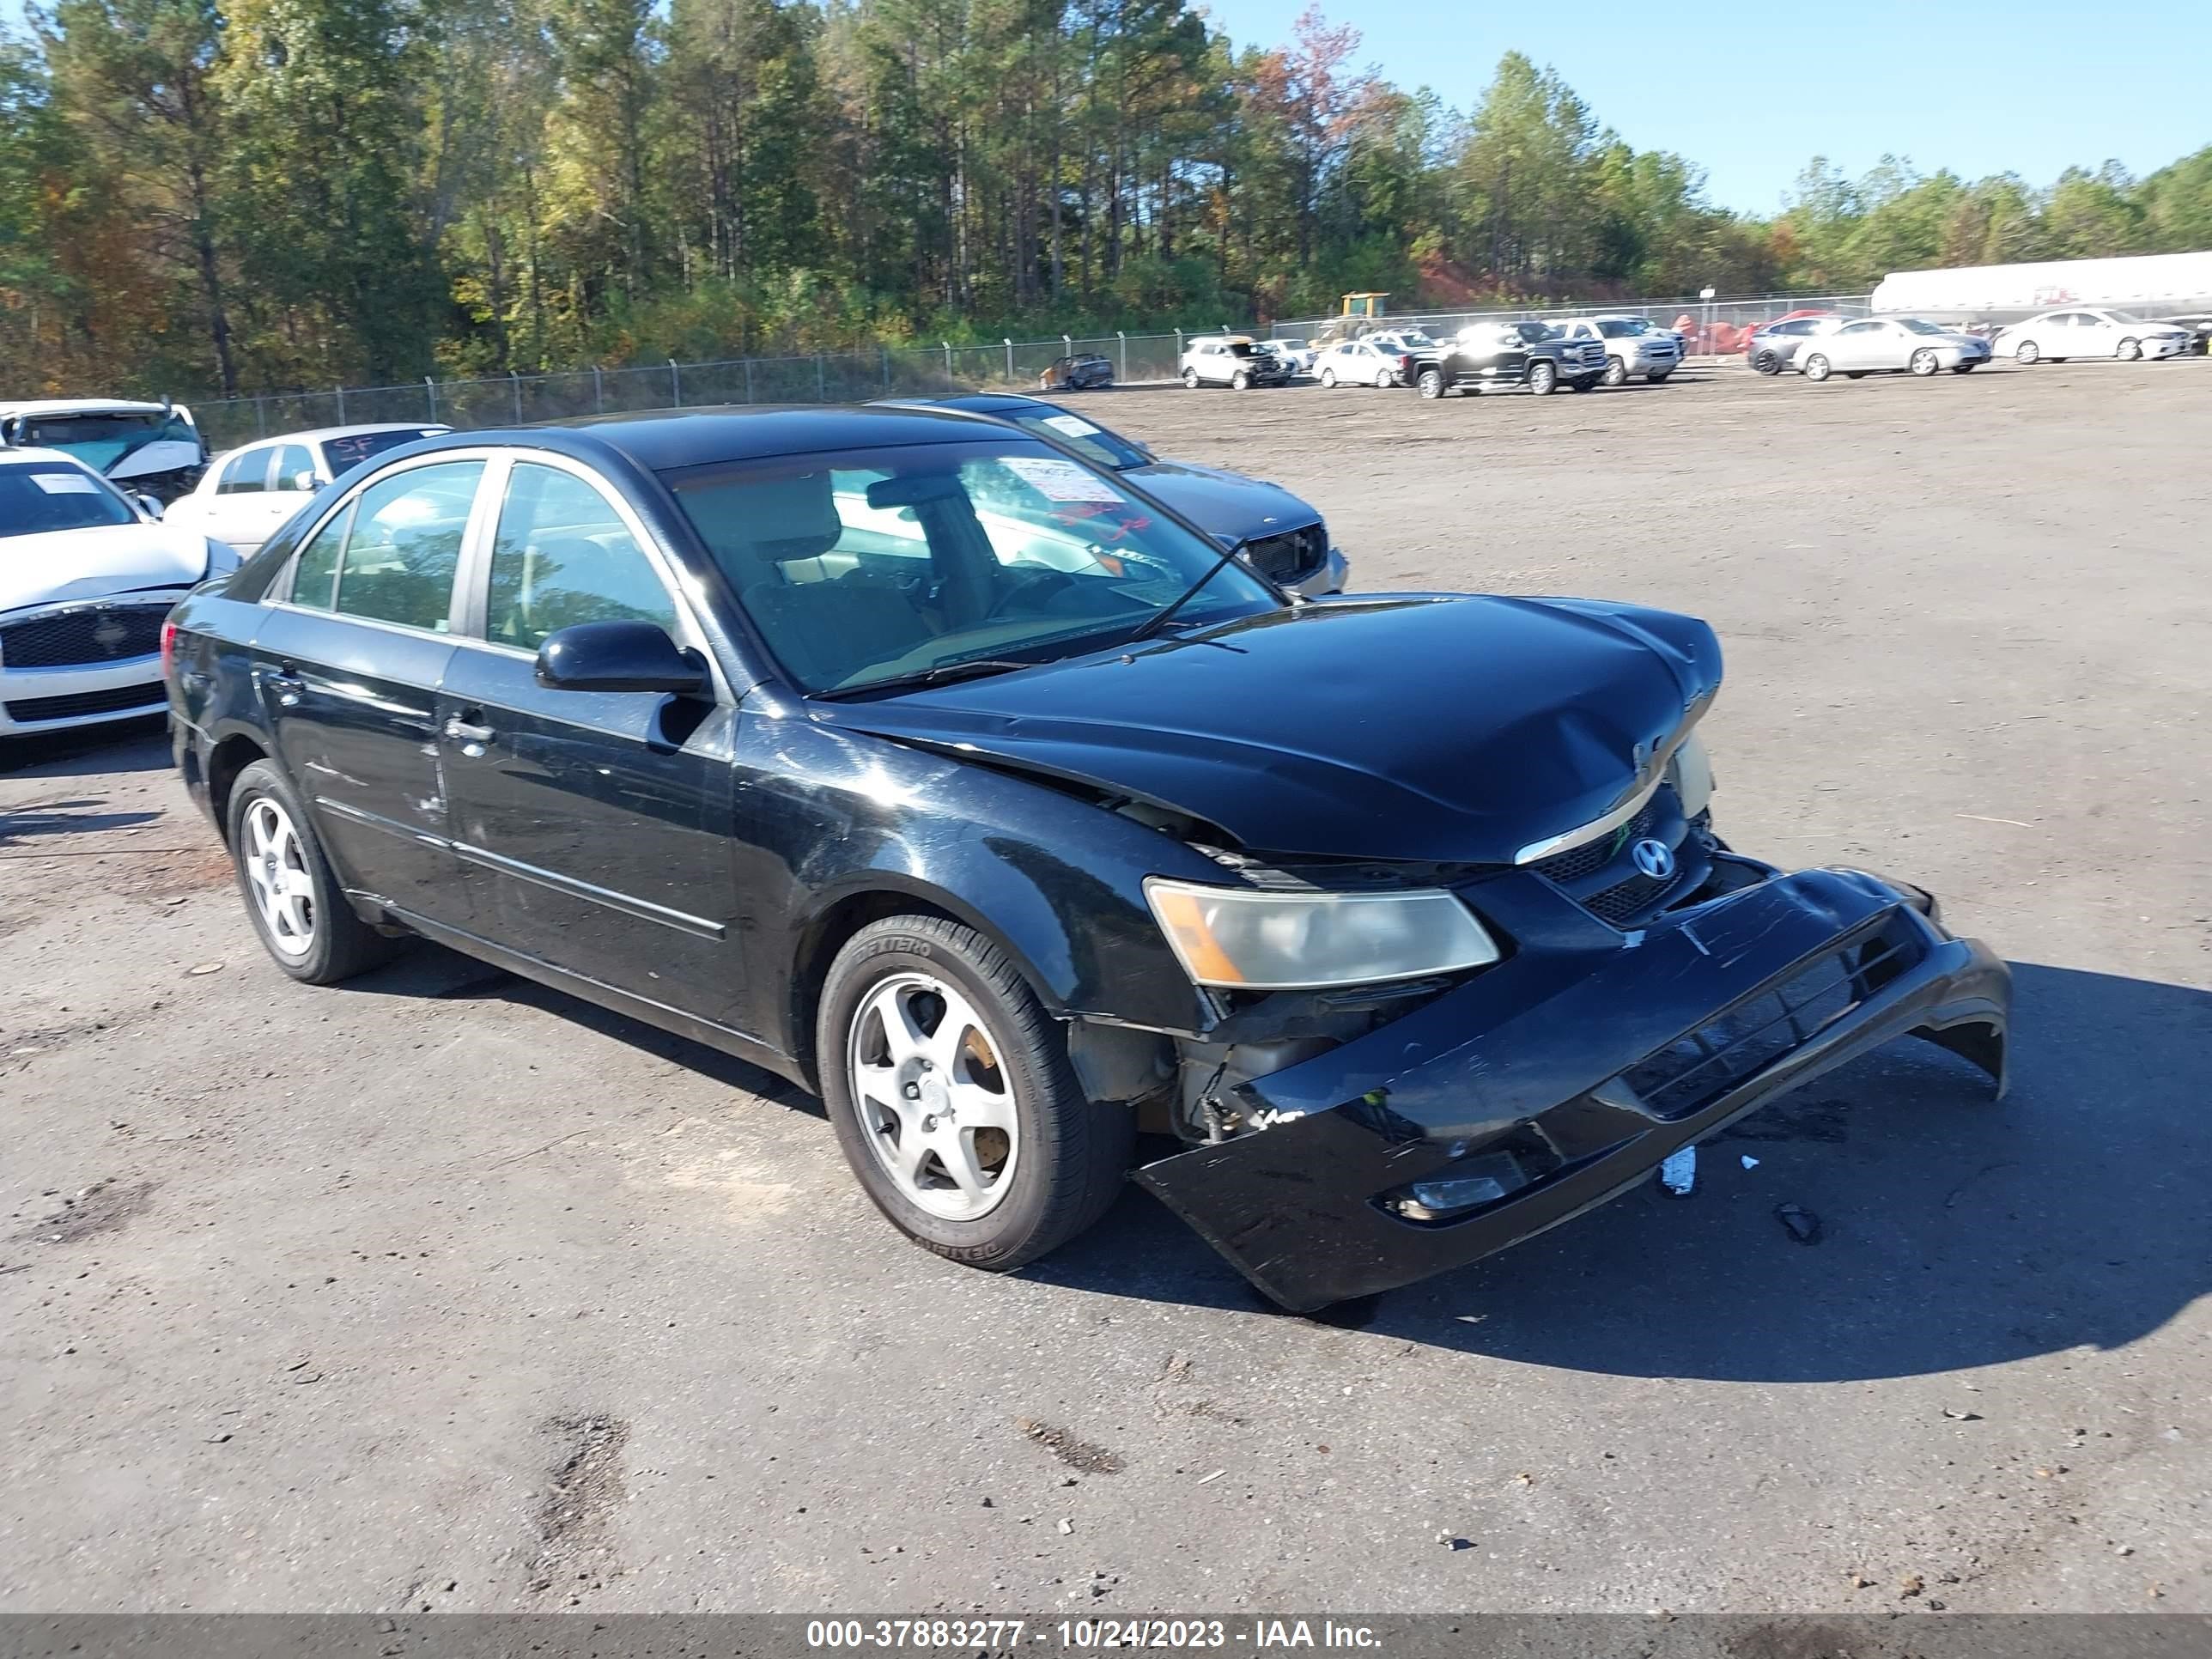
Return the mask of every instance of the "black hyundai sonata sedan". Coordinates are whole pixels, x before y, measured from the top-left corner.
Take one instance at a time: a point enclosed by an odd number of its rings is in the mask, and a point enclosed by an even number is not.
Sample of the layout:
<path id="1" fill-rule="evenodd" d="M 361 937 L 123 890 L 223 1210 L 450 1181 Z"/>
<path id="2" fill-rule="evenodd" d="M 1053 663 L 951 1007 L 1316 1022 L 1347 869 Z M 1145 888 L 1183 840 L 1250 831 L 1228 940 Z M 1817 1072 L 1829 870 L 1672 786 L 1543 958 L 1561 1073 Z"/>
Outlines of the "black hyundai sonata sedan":
<path id="1" fill-rule="evenodd" d="M 1711 772 L 1694 731 L 1722 679 L 1712 630 L 1688 617 L 1616 604 L 1414 592 L 1295 603 L 1143 489 L 1000 422 L 951 411 L 879 408 L 724 413 L 432 438 L 377 457 L 327 489 L 244 567 L 186 599 L 166 638 L 176 761 L 232 852 L 249 916 L 279 968 L 317 985 L 347 979 L 418 934 L 752 1060 L 820 1091 L 855 1176 L 895 1225 L 935 1252 L 989 1269 L 1027 1263 L 1095 1221 L 1130 1171 L 1140 1130 L 1182 1142 L 1133 1172 L 1272 1297 L 1300 1310 L 1397 1285 L 1509 1245 L 1631 1186 L 1674 1151 L 1893 1036 L 1925 1036 L 2002 1079 L 2009 979 L 1984 946 L 1948 934 L 1925 893 L 1845 869 L 1786 873 L 1728 848 L 1711 823 Z"/>

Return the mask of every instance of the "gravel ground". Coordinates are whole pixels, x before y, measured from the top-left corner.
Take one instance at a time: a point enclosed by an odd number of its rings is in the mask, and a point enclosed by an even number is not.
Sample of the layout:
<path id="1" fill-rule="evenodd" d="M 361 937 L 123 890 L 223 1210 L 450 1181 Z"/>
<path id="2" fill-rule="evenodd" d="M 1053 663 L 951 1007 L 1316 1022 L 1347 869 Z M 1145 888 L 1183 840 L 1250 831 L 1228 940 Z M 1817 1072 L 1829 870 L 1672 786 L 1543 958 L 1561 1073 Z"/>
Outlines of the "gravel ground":
<path id="1" fill-rule="evenodd" d="M 2212 861 L 2209 861 L 2212 366 L 2201 361 L 1810 385 L 1728 370 L 1600 395 L 1427 403 L 1381 392 L 1113 392 L 1081 404 L 1163 450 L 1284 480 L 1327 509 L 1361 586 L 1612 594 L 1705 614 L 1729 649 L 1729 683 L 1707 726 L 1726 835 L 1785 864 L 1850 861 L 1920 881 L 2018 964 L 2014 1085 L 1998 1105 L 1948 1056 L 1905 1044 L 1789 1098 L 1707 1149 L 1692 1200 L 1642 1191 L 1504 1256 L 1316 1322 L 1266 1311 L 1192 1235 L 1133 1189 L 1097 1233 L 1018 1278 L 987 1279 L 902 1244 L 862 1200 L 813 1102 L 739 1064 L 428 949 L 348 989 L 299 988 L 262 959 L 216 847 L 144 726 L 11 757 L 0 793 L 0 1608 L 9 1610 L 2212 1610 Z M 1820 1218 L 1809 1245 L 1776 1218 L 1785 1203 Z"/>

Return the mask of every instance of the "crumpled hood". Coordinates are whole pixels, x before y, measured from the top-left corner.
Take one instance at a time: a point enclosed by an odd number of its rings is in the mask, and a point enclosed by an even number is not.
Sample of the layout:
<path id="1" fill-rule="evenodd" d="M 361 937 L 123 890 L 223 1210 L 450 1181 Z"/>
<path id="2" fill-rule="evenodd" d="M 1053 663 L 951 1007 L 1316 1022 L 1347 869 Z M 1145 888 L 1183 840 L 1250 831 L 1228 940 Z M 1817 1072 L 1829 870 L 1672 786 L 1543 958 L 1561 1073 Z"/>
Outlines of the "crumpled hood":
<path id="1" fill-rule="evenodd" d="M 1279 485 L 1219 470 L 1177 462 L 1161 461 L 1124 470 L 1124 474 L 1225 543 L 1249 538 L 1269 536 L 1314 524 L 1322 517 L 1317 510 Z"/>
<path id="2" fill-rule="evenodd" d="M 1700 713 L 1722 676 L 1718 644 L 1707 623 L 1670 613 L 1591 601 L 1396 594 L 1328 602 L 1264 615 L 1190 635 L 875 702 L 817 705 L 815 718 L 836 726 L 1069 780 L 1164 805 L 1220 827 L 1248 849 L 1279 854 L 1509 863 L 1521 848 L 1600 817 L 1629 795 L 1692 709 Z"/>
<path id="3" fill-rule="evenodd" d="M 137 523 L 0 538 L 0 613 L 33 605 L 93 599 L 138 589 L 191 586 L 208 576 L 210 554 L 207 538 L 198 533 L 158 523 Z"/>

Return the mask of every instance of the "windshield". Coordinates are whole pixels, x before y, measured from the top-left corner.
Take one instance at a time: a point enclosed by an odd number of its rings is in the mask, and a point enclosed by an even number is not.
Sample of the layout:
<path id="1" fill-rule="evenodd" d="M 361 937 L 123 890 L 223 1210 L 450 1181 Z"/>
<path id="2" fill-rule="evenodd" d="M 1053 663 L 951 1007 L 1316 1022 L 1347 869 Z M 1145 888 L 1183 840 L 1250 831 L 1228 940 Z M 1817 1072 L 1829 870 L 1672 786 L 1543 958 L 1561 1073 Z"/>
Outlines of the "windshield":
<path id="1" fill-rule="evenodd" d="M 1404 331 L 1395 337 L 1396 340 L 1405 347 L 1419 349 L 1434 348 L 1437 344 L 1436 341 L 1421 331 Z"/>
<path id="2" fill-rule="evenodd" d="M 1601 334 L 1606 338 L 1615 338 L 1641 335 L 1653 331 L 1651 325 L 1645 319 L 1608 319 L 1599 321 L 1596 325 Z"/>
<path id="3" fill-rule="evenodd" d="M 1522 322 L 1510 325 L 1512 332 L 1517 334 L 1522 341 L 1532 343 L 1559 337 L 1556 331 L 1540 322 Z"/>
<path id="4" fill-rule="evenodd" d="M 1073 447 L 1097 465 L 1118 470 L 1147 464 L 1151 458 L 1127 440 L 1073 413 L 1046 406 L 1040 409 L 1008 411 L 1009 417 L 1024 428 Z"/>
<path id="5" fill-rule="evenodd" d="M 1304 337 L 1284 337 L 1271 343 L 1279 349 L 1289 350 L 1304 350 L 1307 345 L 1307 342 Z"/>
<path id="6" fill-rule="evenodd" d="M 2137 324 L 2145 320 L 2131 312 L 2118 310 L 2108 310 L 2102 314 L 2112 321 L 2124 324 Z"/>
<path id="7" fill-rule="evenodd" d="M 1917 334 L 1925 335 L 1941 335 L 1950 331 L 1924 319 L 1917 318 L 1904 318 L 1897 319 L 1899 325 Z"/>
<path id="8" fill-rule="evenodd" d="M 995 441 L 902 447 L 681 469 L 663 477 L 747 614 L 784 667 L 808 691 L 848 691 L 983 659 L 1045 661 L 1115 644 L 1178 599 L 1224 552 L 1127 494 L 1111 477 L 1037 443 Z M 1232 562 L 1175 615 L 1178 624 L 1218 621 L 1275 609 L 1279 602 L 1255 575 Z"/>
<path id="9" fill-rule="evenodd" d="M 442 426 L 343 435 L 322 440 L 322 447 L 331 478 L 336 478 L 357 464 L 397 447 L 425 436 L 435 435 L 447 429 Z"/>
<path id="10" fill-rule="evenodd" d="M 127 525 L 136 521 L 132 510 L 113 489 L 77 468 L 59 462 L 0 465 L 0 538 Z"/>
<path id="11" fill-rule="evenodd" d="M 26 416 L 9 422 L 9 441 L 19 447 L 57 449 L 70 454 L 93 469 L 103 472 L 130 453 L 156 441 L 179 440 L 199 448 L 198 431 L 179 416 L 154 410 Z"/>

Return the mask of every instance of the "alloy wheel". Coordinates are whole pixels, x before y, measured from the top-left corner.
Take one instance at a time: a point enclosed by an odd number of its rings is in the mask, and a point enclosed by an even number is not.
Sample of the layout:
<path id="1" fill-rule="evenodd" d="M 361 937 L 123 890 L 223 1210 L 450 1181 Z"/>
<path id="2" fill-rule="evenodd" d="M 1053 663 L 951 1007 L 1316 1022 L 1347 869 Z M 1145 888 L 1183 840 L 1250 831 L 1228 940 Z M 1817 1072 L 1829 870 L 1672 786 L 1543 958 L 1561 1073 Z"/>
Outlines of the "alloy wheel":
<path id="1" fill-rule="evenodd" d="M 254 902 L 272 948 L 289 958 L 303 957 L 313 949 L 315 939 L 313 884 L 305 860 L 305 850 L 295 827 L 280 802 L 264 795 L 252 802 L 245 813 L 243 842 L 239 854 Z"/>
<path id="2" fill-rule="evenodd" d="M 876 1160 L 905 1198 L 931 1215 L 953 1221 L 975 1220 L 989 1213 L 1010 1191 L 1020 1150 L 1019 1121 L 1011 1077 L 998 1058 L 999 1050 L 973 1005 L 957 988 L 934 975 L 900 972 L 873 986 L 859 1006 L 848 1037 L 848 1072 L 864 1139 Z"/>

